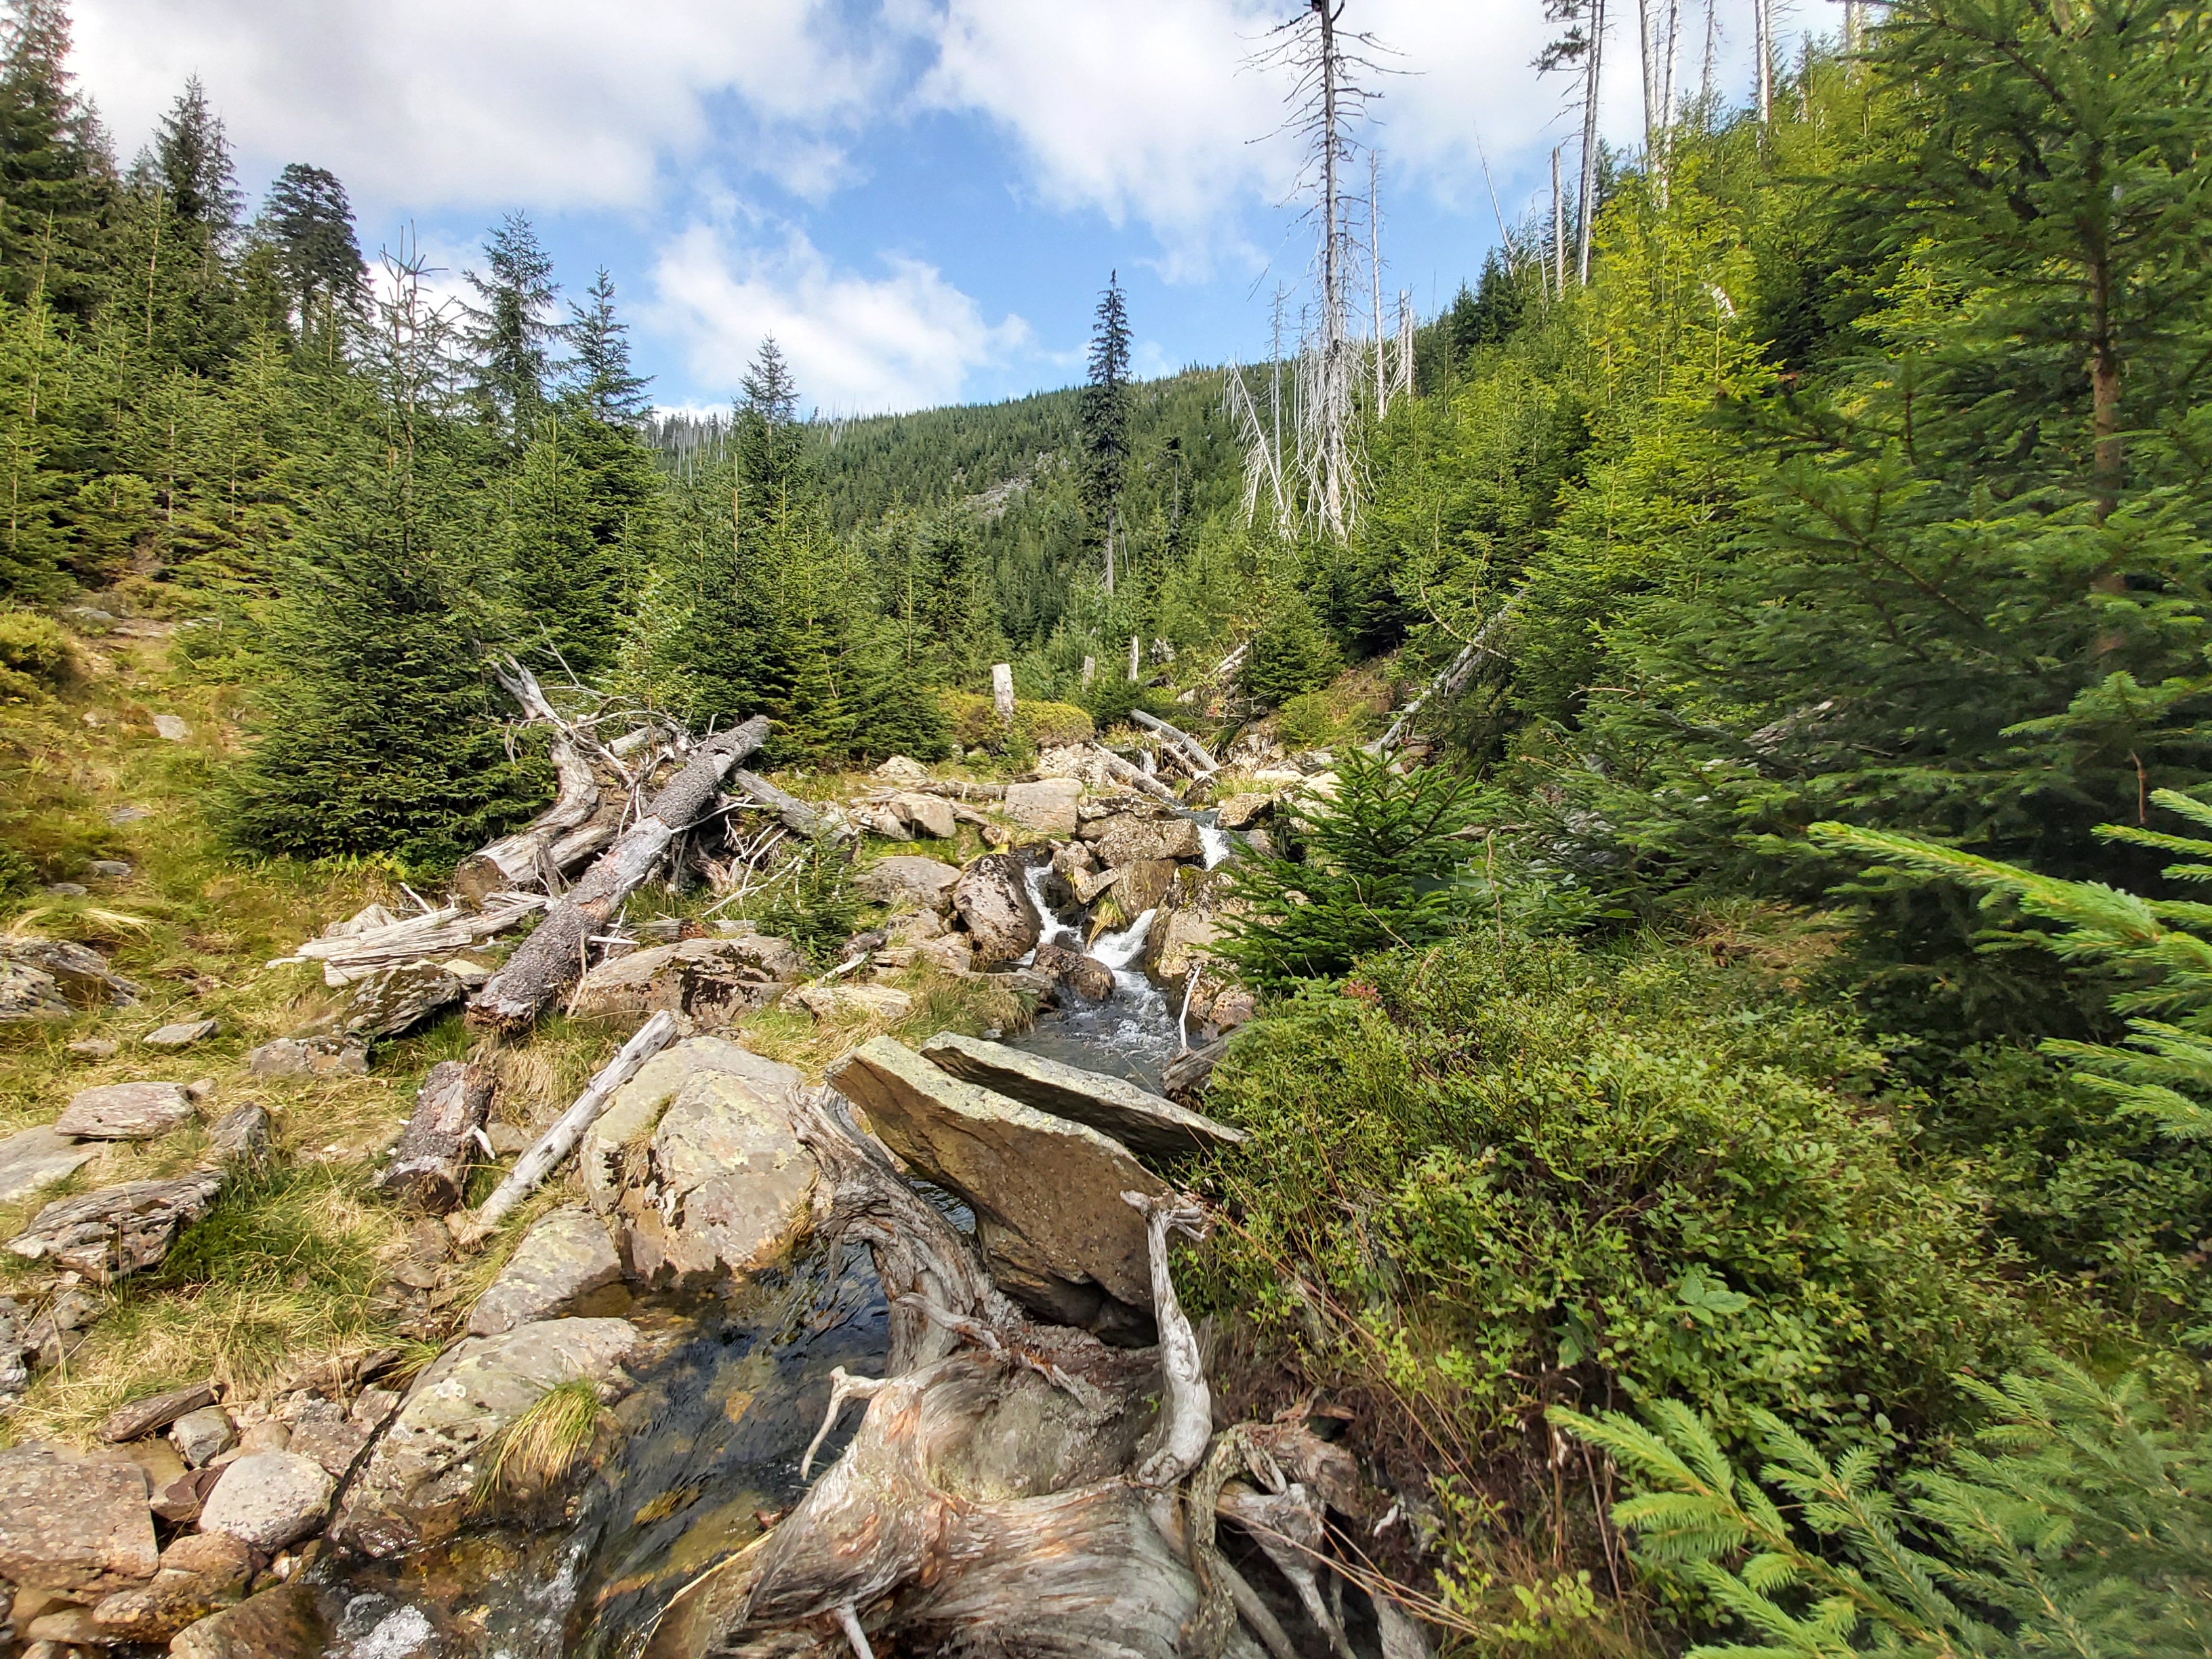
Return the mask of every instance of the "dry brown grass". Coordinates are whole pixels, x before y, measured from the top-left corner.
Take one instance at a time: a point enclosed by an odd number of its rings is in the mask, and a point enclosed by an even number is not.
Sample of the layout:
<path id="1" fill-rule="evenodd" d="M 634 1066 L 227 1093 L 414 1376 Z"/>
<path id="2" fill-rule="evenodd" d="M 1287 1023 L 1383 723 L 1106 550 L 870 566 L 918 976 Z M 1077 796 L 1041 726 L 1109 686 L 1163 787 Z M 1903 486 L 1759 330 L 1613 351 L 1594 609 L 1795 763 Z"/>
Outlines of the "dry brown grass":
<path id="1" fill-rule="evenodd" d="M 748 1018 L 733 1032 L 756 1053 L 795 1066 L 812 1081 L 854 1048 L 876 1036 L 886 1033 L 913 1047 L 945 1030 L 978 1036 L 989 1030 L 1016 1031 L 1027 1028 L 1030 1017 L 1018 997 L 1003 985 L 983 976 L 960 977 L 925 967 L 900 974 L 892 981 L 913 998 L 911 1012 L 897 1020 L 858 1012 L 818 1019 L 797 1008 L 770 1007 Z"/>
<path id="2" fill-rule="evenodd" d="M 594 1384 L 586 1378 L 576 1378 L 555 1385 L 495 1436 L 482 1457 L 482 1470 L 471 1497 L 471 1506 L 480 1510 L 493 1508 L 503 1499 L 536 1498 L 560 1485 L 588 1453 L 609 1417 Z"/>

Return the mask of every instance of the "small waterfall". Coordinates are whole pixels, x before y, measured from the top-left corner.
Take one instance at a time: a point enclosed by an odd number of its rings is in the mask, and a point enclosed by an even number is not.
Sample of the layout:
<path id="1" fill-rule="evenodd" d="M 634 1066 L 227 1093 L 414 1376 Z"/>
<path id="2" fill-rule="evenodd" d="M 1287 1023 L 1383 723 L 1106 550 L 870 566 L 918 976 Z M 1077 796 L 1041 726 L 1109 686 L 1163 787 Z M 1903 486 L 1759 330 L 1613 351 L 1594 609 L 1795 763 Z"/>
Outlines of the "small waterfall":
<path id="1" fill-rule="evenodd" d="M 1227 860 L 1234 850 L 1234 842 L 1230 833 L 1217 823 L 1202 819 L 1195 820 L 1203 851 L 1203 868 L 1212 871 Z"/>

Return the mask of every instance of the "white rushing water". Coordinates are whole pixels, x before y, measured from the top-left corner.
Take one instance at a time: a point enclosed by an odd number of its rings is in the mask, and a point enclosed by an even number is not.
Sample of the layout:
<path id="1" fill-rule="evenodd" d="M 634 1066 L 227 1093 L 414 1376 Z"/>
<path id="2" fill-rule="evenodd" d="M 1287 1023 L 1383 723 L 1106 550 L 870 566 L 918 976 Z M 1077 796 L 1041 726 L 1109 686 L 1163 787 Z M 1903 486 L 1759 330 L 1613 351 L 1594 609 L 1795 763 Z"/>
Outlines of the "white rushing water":
<path id="1" fill-rule="evenodd" d="M 1015 1040 L 1020 1047 L 1083 1066 L 1132 1077 L 1147 1086 L 1156 1086 L 1159 1069 L 1174 1056 L 1178 1046 L 1175 1007 L 1144 972 L 1140 959 L 1156 912 L 1149 909 L 1126 926 L 1086 943 L 1083 933 L 1056 914 L 1047 896 L 1054 876 L 1048 864 L 1025 866 L 1023 883 L 1041 921 L 1040 941 L 1084 952 L 1106 965 L 1113 974 L 1115 994 L 1103 1004 L 1092 1005 L 1069 993 L 1060 1012 L 1044 1015 L 1031 1030 Z"/>

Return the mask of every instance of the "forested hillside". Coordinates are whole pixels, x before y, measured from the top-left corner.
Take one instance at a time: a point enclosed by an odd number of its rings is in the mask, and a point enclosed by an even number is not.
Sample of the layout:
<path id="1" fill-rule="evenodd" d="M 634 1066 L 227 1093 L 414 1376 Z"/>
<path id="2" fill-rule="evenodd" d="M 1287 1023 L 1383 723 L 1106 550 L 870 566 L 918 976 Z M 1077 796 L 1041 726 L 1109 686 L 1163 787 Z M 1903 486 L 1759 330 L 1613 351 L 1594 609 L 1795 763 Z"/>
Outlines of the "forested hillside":
<path id="1" fill-rule="evenodd" d="M 0 148 L 0 878 L 12 939 L 78 945 L 271 1037 L 310 1005 L 256 975 L 301 906 L 452 890 L 453 915 L 483 916 L 512 881 L 536 923 L 489 983 L 374 1052 L 378 1074 L 497 1066 L 541 1131 L 649 1006 L 584 997 L 640 945 L 781 951 L 780 976 L 710 1028 L 848 1091 L 898 1153 L 983 1217 L 962 1244 L 830 1103 L 783 1124 L 821 1162 L 823 1215 L 866 1188 L 891 1364 L 793 1410 L 941 1387 L 942 1417 L 882 1406 L 814 1486 L 717 1499 L 715 1545 L 671 1531 L 604 1570 L 604 1603 L 658 1584 L 656 1655 L 965 1648 L 1049 1601 L 1007 1590 L 1030 1565 L 1089 1564 L 1067 1651 L 1999 1656 L 2212 1653 L 2212 908 L 2211 77 L 2205 15 L 2150 0 L 1904 0 L 1762 76 L 1758 99 L 1669 101 L 1479 266 L 1441 317 L 1364 318 L 1326 285 L 1282 361 L 1134 380 L 1125 294 L 1106 276 L 1084 385 L 991 405 L 827 421 L 769 339 L 726 420 L 656 415 L 607 276 L 556 271 L 520 210 L 489 229 L 463 306 L 434 306 L 407 249 L 363 257 L 338 178 L 301 162 L 248 204 L 197 82 L 126 164 L 74 89 L 60 0 L 9 0 Z M 1145 1168 L 1099 1124 L 1136 1267 L 1048 1273 L 945 1148 L 900 1123 L 902 1037 L 1076 1029 L 1103 1051 L 1147 1021 L 1165 1056 L 1142 1101 L 1206 1115 Z M 224 1245 L 395 1254 L 404 1220 L 332 1132 L 331 1157 L 234 1184 L 112 1328 L 168 1334 L 25 1382 L 20 1422 L 78 1439 L 112 1406 L 207 1375 L 258 1389 L 275 1364 L 185 1313 Z M 988 1353 L 991 1388 L 1068 1414 L 1064 1468 L 986 1469 L 970 1556 L 928 1534 L 863 1593 L 840 1585 L 862 1477 L 869 1515 L 970 1515 L 928 1474 L 957 1368 Z M 8 1028 L 9 1126 L 45 1130 L 79 1041 L 123 1016 L 54 1004 Z M 697 1503 L 705 1477 L 653 1490 L 587 1388 L 556 1484 L 605 1468 L 641 1529 Z M 86 890 L 140 852 L 113 778 L 167 791 L 160 893 Z M 165 771 L 147 762 L 156 690 L 225 734 Z M 1547 63 L 1596 83 L 1599 11 L 1574 0 Z M 398 1341 L 362 1289 L 302 1340 Z M 1137 1453 L 1094 1437 L 1140 1398 L 1165 1426 Z M 403 1328 L 428 1353 L 459 1334 L 459 1291 Z M 1334 12 L 1285 25 L 1331 86 Z M 741 1424 L 758 1371 L 714 1381 L 711 1416 Z M 1325 285 L 1347 221 L 1332 196 L 1317 205 Z M 577 1188 L 646 1178 L 641 1139 Z M 1316 155 L 1352 155 L 1331 100 Z M 796 1298 L 769 1323 L 842 1321 Z M 964 1571 L 985 1613 L 943 1610 Z"/>

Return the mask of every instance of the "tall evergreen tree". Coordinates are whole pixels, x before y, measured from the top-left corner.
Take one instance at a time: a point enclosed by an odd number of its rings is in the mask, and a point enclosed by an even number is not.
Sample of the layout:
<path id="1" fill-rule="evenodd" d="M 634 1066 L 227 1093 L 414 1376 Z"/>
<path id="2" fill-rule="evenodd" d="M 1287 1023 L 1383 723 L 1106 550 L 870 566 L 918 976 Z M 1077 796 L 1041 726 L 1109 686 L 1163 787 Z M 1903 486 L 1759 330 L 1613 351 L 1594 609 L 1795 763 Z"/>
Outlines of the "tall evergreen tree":
<path id="1" fill-rule="evenodd" d="M 367 270 L 356 239 L 352 211 L 343 183 L 329 171 L 304 163 L 288 163 L 271 186 L 262 212 L 262 228 L 274 251 L 289 303 L 303 334 L 317 326 L 334 327 L 337 313 L 360 310 L 366 300 Z"/>
<path id="2" fill-rule="evenodd" d="M 550 366 L 550 347 L 559 333 L 553 313 L 559 292 L 550 260 L 526 215 L 510 212 L 490 234 L 483 247 L 488 274 L 465 273 L 479 301 L 471 310 L 469 341 L 478 355 L 480 368 L 476 393 L 486 420 L 503 426 L 518 443 L 523 441 L 538 407 L 543 403 Z"/>
<path id="3" fill-rule="evenodd" d="M 571 320 L 563 331 L 574 356 L 569 366 L 570 383 L 597 419 L 611 424 L 635 425 L 650 412 L 651 404 L 645 394 L 651 378 L 636 374 L 632 368 L 627 325 L 619 319 L 614 306 L 614 287 L 609 270 L 601 266 L 587 292 L 588 306 L 570 305 Z"/>
<path id="4" fill-rule="evenodd" d="M 114 189 L 114 169 L 106 138 L 88 106 L 75 92 L 66 64 L 70 45 L 70 21 L 63 0 L 9 0 L 4 23 L 0 25 L 0 292 L 20 304 L 39 291 L 59 311 L 82 319 L 89 316 L 106 289 L 105 216 Z"/>
<path id="5" fill-rule="evenodd" d="M 1081 405 L 1080 430 L 1085 466 L 1082 487 L 1097 544 L 1104 549 L 1106 588 L 1113 591 L 1115 550 L 1122 534 L 1121 507 L 1131 450 L 1130 337 L 1126 304 L 1115 272 L 1099 301 L 1089 357 L 1089 375 Z"/>
<path id="6" fill-rule="evenodd" d="M 223 124 L 210 106 L 204 84 L 193 75 L 159 123 L 152 143 L 133 168 L 140 181 L 161 191 L 172 226 L 204 251 L 222 252 L 235 230 L 242 203 Z"/>
<path id="7" fill-rule="evenodd" d="M 599 420 L 576 396 L 546 407 L 507 483 L 507 596 L 519 614 L 514 627 L 526 655 L 581 678 L 593 675 L 614 661 L 642 578 L 659 549 L 662 492 L 648 453 L 632 430 Z"/>

